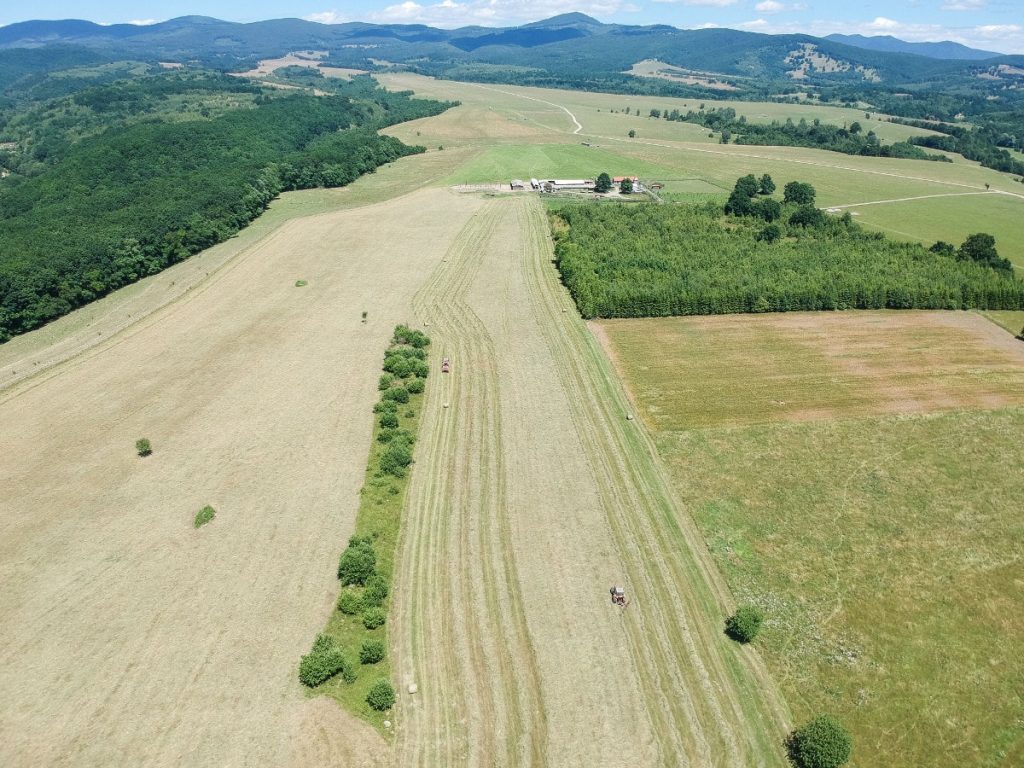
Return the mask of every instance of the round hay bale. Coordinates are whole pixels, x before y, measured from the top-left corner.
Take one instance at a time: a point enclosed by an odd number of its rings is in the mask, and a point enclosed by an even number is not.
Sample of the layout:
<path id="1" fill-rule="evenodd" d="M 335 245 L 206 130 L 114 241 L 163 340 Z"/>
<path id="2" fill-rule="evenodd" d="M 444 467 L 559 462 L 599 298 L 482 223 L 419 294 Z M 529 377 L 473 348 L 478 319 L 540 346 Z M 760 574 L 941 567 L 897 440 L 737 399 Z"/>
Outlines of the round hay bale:
<path id="1" fill-rule="evenodd" d="M 447 402 L 443 404 L 443 408 L 447 409 L 448 407 L 449 409 L 449 402 L 448 404 Z"/>
<path id="2" fill-rule="evenodd" d="M 390 720 L 387 720 L 383 721 L 383 725 L 386 729 L 391 727 L 391 722 Z"/>
<path id="3" fill-rule="evenodd" d="M 413 694 L 417 693 L 418 689 L 418 685 L 414 683 L 410 683 L 408 687 L 408 692 L 409 694 Z"/>
<path id="4" fill-rule="evenodd" d="M 632 414 L 627 414 L 626 417 L 626 419 L 631 421 L 634 418 Z"/>

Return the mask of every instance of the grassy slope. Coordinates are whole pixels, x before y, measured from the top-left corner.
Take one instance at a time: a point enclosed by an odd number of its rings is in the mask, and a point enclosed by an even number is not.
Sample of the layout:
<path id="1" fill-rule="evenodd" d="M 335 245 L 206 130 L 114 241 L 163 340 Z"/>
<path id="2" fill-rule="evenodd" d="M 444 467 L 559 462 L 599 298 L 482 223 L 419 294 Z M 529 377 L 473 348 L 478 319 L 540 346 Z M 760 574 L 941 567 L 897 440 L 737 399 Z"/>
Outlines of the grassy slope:
<path id="1" fill-rule="evenodd" d="M 1024 700 L 1021 695 L 1024 588 L 1018 559 L 1024 528 L 1013 500 L 1024 496 L 1024 478 L 1019 469 L 1019 437 L 1024 429 L 1024 408 L 802 423 L 756 423 L 773 420 L 773 402 L 747 390 L 763 384 L 811 406 L 823 398 L 837 412 L 857 413 L 870 393 L 805 346 L 770 334 L 749 333 L 745 341 L 660 344 L 660 361 L 651 361 L 652 328 L 677 320 L 605 324 L 622 371 L 655 430 L 657 446 L 687 507 L 693 511 L 716 561 L 739 599 L 763 605 L 770 617 L 759 644 L 799 721 L 824 711 L 838 715 L 855 733 L 855 766 L 1012 765 L 1024 758 Z M 952 392 L 964 375 L 981 374 L 985 349 L 974 349 L 974 362 L 962 371 L 935 372 Z M 896 338 L 894 344 L 930 344 L 937 353 L 965 340 Z M 757 356 L 760 376 L 750 377 L 749 360 Z M 689 413 L 691 428 L 679 420 Z"/>

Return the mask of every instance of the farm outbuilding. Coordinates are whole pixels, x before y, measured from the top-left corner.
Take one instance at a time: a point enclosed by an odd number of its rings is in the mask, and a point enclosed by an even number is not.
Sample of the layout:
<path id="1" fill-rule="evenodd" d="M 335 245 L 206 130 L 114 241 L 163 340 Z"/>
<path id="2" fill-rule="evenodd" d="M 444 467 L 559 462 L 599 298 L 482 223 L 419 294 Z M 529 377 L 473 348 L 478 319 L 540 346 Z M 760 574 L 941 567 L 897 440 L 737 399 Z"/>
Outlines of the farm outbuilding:
<path id="1" fill-rule="evenodd" d="M 520 191 L 525 190 L 526 186 L 524 181 L 517 179 L 513 179 L 510 183 L 511 190 L 516 191 Z"/>

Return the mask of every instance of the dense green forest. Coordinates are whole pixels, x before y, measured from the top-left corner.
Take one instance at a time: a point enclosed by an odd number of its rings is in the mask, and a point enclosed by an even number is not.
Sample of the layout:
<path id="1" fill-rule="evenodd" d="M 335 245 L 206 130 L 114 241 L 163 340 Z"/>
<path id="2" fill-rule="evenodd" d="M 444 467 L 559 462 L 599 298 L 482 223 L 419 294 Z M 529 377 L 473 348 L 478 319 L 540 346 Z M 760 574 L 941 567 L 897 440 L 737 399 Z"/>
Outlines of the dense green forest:
<path id="1" fill-rule="evenodd" d="M 987 235 L 970 239 L 959 251 L 947 245 L 931 251 L 920 244 L 890 241 L 880 234 L 863 231 L 849 216 L 830 217 L 805 201 L 814 199 L 811 186 L 792 182 L 786 185 L 786 203 L 759 193 L 760 183 L 749 176 L 739 182 L 732 198 L 745 197 L 751 202 L 741 215 L 726 215 L 721 205 L 569 204 L 553 208 L 557 266 L 581 313 L 586 317 L 626 317 L 849 309 L 914 308 L 939 309 L 1024 309 L 1024 283 L 1004 267 Z"/>
<path id="2" fill-rule="evenodd" d="M 233 110 L 213 119 L 143 122 L 116 128 L 61 147 L 60 159 L 31 176 L 13 175 L 0 182 L 0 341 L 38 326 L 119 287 L 156 272 L 234 234 L 260 214 L 281 191 L 322 185 L 339 186 L 406 154 L 424 150 L 376 133 L 378 127 L 443 111 L 448 105 L 385 92 L 366 77 L 338 86 L 342 94 L 323 97 L 291 95 L 262 99 L 251 107 Z M 85 96 L 94 103 L 98 95 Z"/>

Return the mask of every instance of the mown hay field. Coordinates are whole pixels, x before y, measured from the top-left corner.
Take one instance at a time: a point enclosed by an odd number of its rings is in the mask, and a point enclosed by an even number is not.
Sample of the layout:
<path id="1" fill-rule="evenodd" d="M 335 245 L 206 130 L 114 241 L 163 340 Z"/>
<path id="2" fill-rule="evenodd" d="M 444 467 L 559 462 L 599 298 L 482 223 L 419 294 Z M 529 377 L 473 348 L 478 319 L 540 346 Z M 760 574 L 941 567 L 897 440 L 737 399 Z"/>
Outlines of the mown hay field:
<path id="1" fill-rule="evenodd" d="M 1019 553 L 1024 534 L 1018 500 L 1024 496 L 1019 437 L 1024 433 L 1024 345 L 979 316 L 963 313 L 843 313 L 785 316 L 605 321 L 597 326 L 653 435 L 684 505 L 691 512 L 738 601 L 761 605 L 769 618 L 757 642 L 799 722 L 824 711 L 836 715 L 854 733 L 854 766 L 1014 766 L 1024 760 L 1024 701 L 1019 683 L 1024 672 L 1024 582 Z"/>

